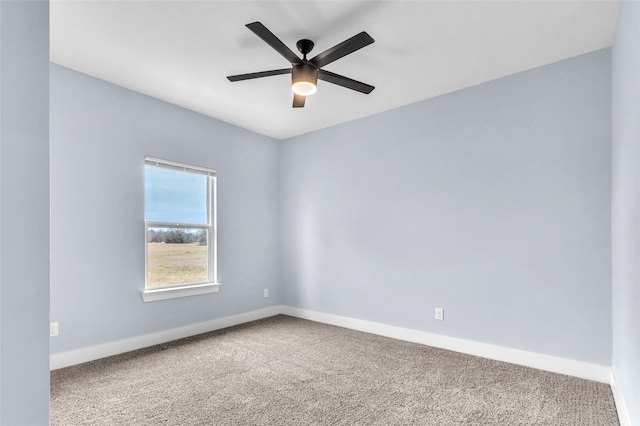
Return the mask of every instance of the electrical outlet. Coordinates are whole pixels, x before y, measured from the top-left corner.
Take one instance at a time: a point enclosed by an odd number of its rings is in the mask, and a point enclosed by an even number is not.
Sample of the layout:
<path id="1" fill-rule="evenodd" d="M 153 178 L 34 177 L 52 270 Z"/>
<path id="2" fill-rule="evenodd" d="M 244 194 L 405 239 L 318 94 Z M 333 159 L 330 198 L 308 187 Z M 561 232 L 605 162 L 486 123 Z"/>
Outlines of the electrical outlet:
<path id="1" fill-rule="evenodd" d="M 55 337 L 59 335 L 59 323 L 57 322 L 53 322 L 51 323 L 50 324 L 50 337 Z"/>
<path id="2" fill-rule="evenodd" d="M 444 319 L 444 312 L 443 308 L 436 308 L 435 311 L 435 319 L 438 320 L 443 321 Z"/>
<path id="3" fill-rule="evenodd" d="M 269 296 L 269 291 L 268 289 L 264 289 L 264 293 L 263 291 L 264 298 L 268 298 Z"/>

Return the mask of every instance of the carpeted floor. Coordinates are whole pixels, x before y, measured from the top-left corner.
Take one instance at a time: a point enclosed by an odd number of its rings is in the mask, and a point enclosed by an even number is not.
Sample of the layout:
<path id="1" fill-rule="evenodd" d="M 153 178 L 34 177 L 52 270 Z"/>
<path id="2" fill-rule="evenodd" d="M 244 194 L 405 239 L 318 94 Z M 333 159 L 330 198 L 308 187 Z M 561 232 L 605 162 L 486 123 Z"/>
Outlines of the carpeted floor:
<path id="1" fill-rule="evenodd" d="M 495 425 L 619 425 L 613 399 L 608 385 L 368 334 L 280 315 L 275 317 L 51 372 L 51 425 Z"/>

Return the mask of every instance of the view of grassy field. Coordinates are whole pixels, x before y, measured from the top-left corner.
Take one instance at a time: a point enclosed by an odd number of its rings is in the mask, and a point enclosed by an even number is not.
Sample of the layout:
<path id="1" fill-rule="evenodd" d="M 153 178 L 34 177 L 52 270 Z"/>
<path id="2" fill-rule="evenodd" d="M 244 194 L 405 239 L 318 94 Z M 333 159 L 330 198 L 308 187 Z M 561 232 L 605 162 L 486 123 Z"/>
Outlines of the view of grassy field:
<path id="1" fill-rule="evenodd" d="M 198 282 L 204 282 L 208 280 L 207 263 L 207 246 L 200 245 L 197 243 L 188 244 L 152 243 L 148 243 L 147 254 L 148 258 L 147 263 L 148 270 L 147 275 L 147 283 L 148 287 L 153 287 L 174 284 L 178 284 Z"/>

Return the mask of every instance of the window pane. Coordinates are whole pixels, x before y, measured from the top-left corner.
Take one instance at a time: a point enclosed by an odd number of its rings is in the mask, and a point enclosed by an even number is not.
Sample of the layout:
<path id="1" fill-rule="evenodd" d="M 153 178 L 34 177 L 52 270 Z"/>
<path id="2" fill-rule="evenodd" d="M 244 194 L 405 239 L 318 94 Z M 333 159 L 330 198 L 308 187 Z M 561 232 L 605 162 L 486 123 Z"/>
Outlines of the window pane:
<path id="1" fill-rule="evenodd" d="M 148 229 L 147 244 L 147 288 L 169 285 L 208 282 L 208 231 L 194 228 L 164 228 L 154 227 Z"/>
<path id="2" fill-rule="evenodd" d="M 207 209 L 208 201 L 207 176 L 149 166 L 145 166 L 145 221 L 157 222 L 208 224 L 208 213 Z"/>

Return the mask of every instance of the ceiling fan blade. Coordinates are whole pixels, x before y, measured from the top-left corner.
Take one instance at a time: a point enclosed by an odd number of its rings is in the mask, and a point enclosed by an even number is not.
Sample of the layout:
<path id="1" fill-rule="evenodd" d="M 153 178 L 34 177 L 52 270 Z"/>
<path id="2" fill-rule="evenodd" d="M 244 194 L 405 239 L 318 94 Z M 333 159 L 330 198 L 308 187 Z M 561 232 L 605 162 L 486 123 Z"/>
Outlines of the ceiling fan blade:
<path id="1" fill-rule="evenodd" d="M 318 68 L 320 68 L 330 63 L 366 46 L 374 42 L 374 39 L 367 33 L 364 31 L 319 54 L 310 60 L 309 62 Z"/>
<path id="2" fill-rule="evenodd" d="M 347 88 L 360 92 L 367 94 L 374 90 L 375 87 L 328 71 L 321 69 L 318 72 L 318 78 L 325 81 Z"/>
<path id="3" fill-rule="evenodd" d="M 299 95 L 294 93 L 293 103 L 293 107 L 296 108 L 300 108 L 304 107 L 306 98 L 305 96 Z"/>
<path id="4" fill-rule="evenodd" d="M 246 25 L 249 29 L 284 57 L 292 64 L 296 64 L 303 63 L 301 59 L 277 37 L 260 22 L 254 22 Z"/>
<path id="5" fill-rule="evenodd" d="M 244 74 L 229 76 L 227 77 L 229 81 L 233 82 L 264 77 L 291 73 L 292 69 L 288 68 L 286 69 L 282 69 L 274 70 Z"/>

